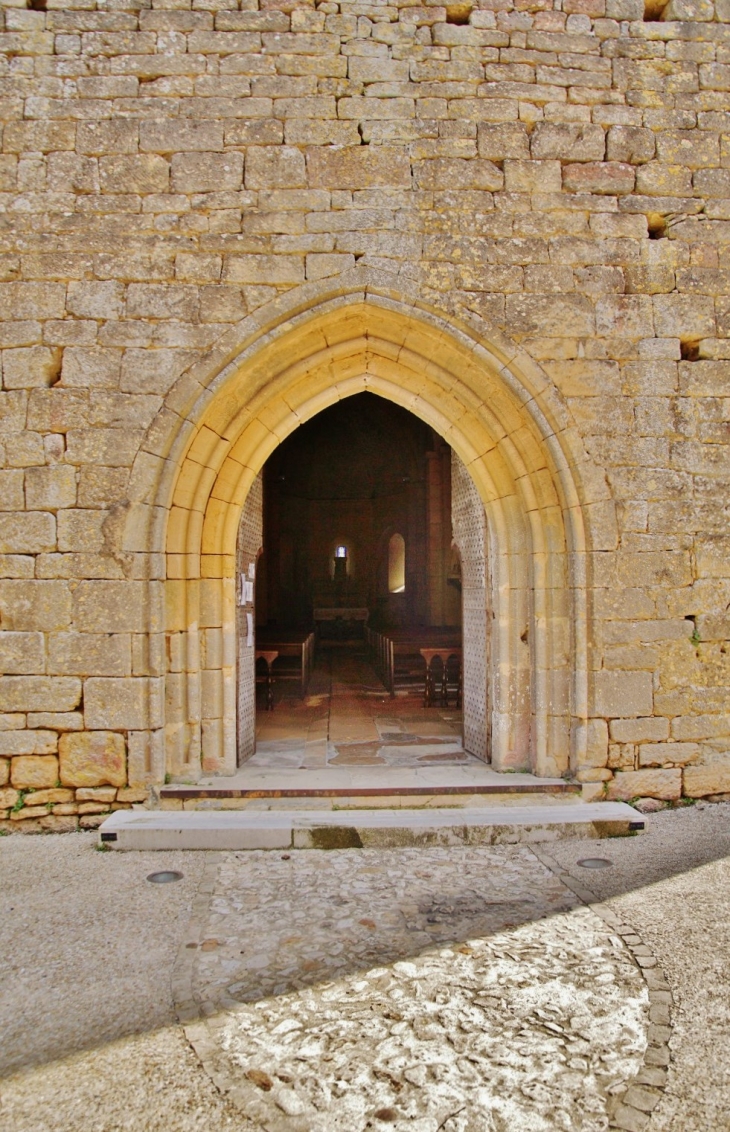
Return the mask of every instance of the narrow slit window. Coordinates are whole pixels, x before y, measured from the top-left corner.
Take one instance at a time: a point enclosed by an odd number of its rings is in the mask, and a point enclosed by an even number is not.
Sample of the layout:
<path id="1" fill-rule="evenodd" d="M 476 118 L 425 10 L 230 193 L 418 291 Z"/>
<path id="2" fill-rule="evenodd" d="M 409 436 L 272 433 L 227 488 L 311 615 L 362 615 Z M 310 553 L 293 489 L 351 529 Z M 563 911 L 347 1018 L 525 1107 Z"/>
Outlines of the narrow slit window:
<path id="1" fill-rule="evenodd" d="M 405 541 L 402 535 L 395 533 L 390 539 L 388 553 L 388 587 L 390 593 L 403 593 L 405 589 Z"/>

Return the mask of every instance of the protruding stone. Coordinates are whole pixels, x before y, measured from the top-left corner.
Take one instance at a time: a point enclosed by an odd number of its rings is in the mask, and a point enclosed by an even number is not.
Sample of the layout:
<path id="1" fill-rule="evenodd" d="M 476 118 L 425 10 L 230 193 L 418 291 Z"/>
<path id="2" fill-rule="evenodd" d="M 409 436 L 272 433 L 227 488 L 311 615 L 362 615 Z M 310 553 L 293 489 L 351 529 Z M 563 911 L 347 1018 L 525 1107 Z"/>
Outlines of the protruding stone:
<path id="1" fill-rule="evenodd" d="M 126 773 L 125 742 L 121 735 L 108 731 L 92 731 L 66 734 L 61 737 L 59 745 L 61 782 L 66 786 L 83 787 L 94 787 L 108 784 L 117 787 L 125 785 Z"/>

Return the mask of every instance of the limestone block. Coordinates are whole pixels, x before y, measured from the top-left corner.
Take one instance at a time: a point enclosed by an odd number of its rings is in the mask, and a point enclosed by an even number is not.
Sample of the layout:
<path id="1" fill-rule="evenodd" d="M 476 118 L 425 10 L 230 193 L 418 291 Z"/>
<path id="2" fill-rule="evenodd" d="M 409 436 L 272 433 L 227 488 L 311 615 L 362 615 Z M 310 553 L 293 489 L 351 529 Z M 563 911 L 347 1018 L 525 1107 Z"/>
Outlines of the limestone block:
<path id="1" fill-rule="evenodd" d="M 37 387 L 48 387 L 58 375 L 59 366 L 57 352 L 45 346 L 32 346 L 22 348 L 3 350 L 2 357 L 3 387 L 7 390 Z"/>
<path id="2" fill-rule="evenodd" d="M 591 335 L 595 333 L 595 320 L 593 307 L 589 299 L 581 295 L 508 295 L 506 301 L 506 316 L 512 335 L 541 334 L 552 335 L 559 326 L 563 335 Z"/>
<path id="3" fill-rule="evenodd" d="M 560 161 L 514 161 L 510 159 L 504 162 L 504 186 L 508 193 L 559 193 L 562 187 L 562 175 Z"/>
<path id="4" fill-rule="evenodd" d="M 122 366 L 120 387 L 123 392 L 136 393 L 156 393 L 163 395 L 167 393 L 195 355 L 190 351 L 167 349 L 130 349 L 125 352 Z"/>
<path id="5" fill-rule="evenodd" d="M 564 123 L 538 122 L 530 138 L 530 149 L 532 157 L 539 160 L 558 159 L 571 162 L 603 162 L 606 142 L 603 129 L 597 125 L 576 125 Z"/>
<path id="6" fill-rule="evenodd" d="M 130 787 L 146 796 L 146 788 L 150 783 L 159 782 L 165 775 L 165 755 L 162 731 L 131 732 L 128 737 L 129 752 L 128 757 L 128 778 Z M 143 798 L 120 795 L 120 801 L 143 801 Z"/>
<path id="7" fill-rule="evenodd" d="M 104 156 L 112 154 L 137 154 L 139 131 L 139 122 L 117 118 L 111 120 L 91 121 L 82 121 L 78 123 L 76 138 L 76 148 L 78 153 L 96 156 Z M 51 148 L 73 148 L 72 144 L 68 147 L 55 146 Z"/>
<path id="8" fill-rule="evenodd" d="M 116 800 L 117 792 L 117 788 L 110 786 L 98 786 L 94 787 L 78 787 L 75 792 L 75 797 L 77 802 L 86 802 L 91 801 L 109 804 Z"/>
<path id="9" fill-rule="evenodd" d="M 94 787 L 108 785 L 118 787 L 126 785 L 125 743 L 123 736 L 105 730 L 66 734 L 61 737 L 59 745 L 60 779 L 66 787 Z"/>
<path id="10" fill-rule="evenodd" d="M 56 545 L 55 517 L 51 513 L 36 511 L 11 513 L 0 513 L 0 553 L 7 554 L 40 553 L 54 550 Z M 40 470 L 35 468 L 28 471 Z"/>
<path id="11" fill-rule="evenodd" d="M 47 467 L 33 467 L 26 470 L 25 477 L 25 486 L 26 504 L 32 511 L 51 510 L 74 507 L 76 500 L 76 468 L 64 465 L 58 465 Z"/>
<path id="12" fill-rule="evenodd" d="M 447 184 L 454 191 L 478 190 L 483 191 L 500 191 L 504 186 L 504 177 L 502 171 L 492 162 L 481 158 L 468 160 L 457 158 L 437 158 L 430 160 L 414 162 L 414 180 L 418 188 L 436 190 Z"/>
<path id="13" fill-rule="evenodd" d="M 84 682 L 84 716 L 87 727 L 92 730 L 107 728 L 125 730 L 143 730 L 149 725 L 149 707 L 148 703 L 149 681 L 144 678 L 129 678 L 125 679 L 98 677 L 91 677 Z"/>
<path id="14" fill-rule="evenodd" d="M 98 464 L 110 467 L 132 467 L 144 433 L 142 429 L 129 425 L 123 429 L 116 427 L 106 429 L 101 427 L 68 431 L 66 438 L 66 462 L 75 465 Z M 103 512 L 99 517 L 101 523 L 109 517 Z M 87 512 L 86 516 L 91 523 L 91 517 Z M 77 546 L 73 549 L 85 549 Z M 61 528 L 59 516 L 59 533 Z M 91 538 L 91 527 L 88 534 Z M 78 515 L 83 513 L 73 512 Z"/>
<path id="15" fill-rule="evenodd" d="M 6 810 L 13 806 L 17 803 L 19 796 L 19 792 L 12 788 L 8 787 L 6 788 L 0 789 L 0 810 Z"/>
<path id="16" fill-rule="evenodd" d="M 78 712 L 37 712 L 28 714 L 27 720 L 29 728 L 51 728 L 56 731 L 77 730 L 83 730 L 83 715 Z"/>
<path id="17" fill-rule="evenodd" d="M 250 254 L 241 256 L 230 256 L 226 261 L 223 272 L 224 281 L 230 283 L 294 284 L 304 282 L 305 270 L 303 256 Z"/>
<path id="18" fill-rule="evenodd" d="M 161 154 L 171 154 L 181 152 L 218 152 L 223 150 L 224 138 L 224 123 L 211 120 L 197 121 L 189 119 L 185 120 L 171 120 L 160 119 L 139 121 L 139 147 L 142 152 L 155 152 Z"/>
<path id="19" fill-rule="evenodd" d="M 108 512 L 72 509 L 58 512 L 57 516 L 58 538 L 58 549 L 65 552 L 82 551 L 89 553 L 101 550 L 104 546 L 104 538 L 103 527 L 108 518 Z"/>
<path id="20" fill-rule="evenodd" d="M 75 145 L 76 123 L 72 121 L 8 121 L 3 134 L 3 148 L 5 152 L 16 153 L 33 152 L 48 153 L 54 151 L 73 150 Z"/>
<path id="21" fill-rule="evenodd" d="M 73 614 L 74 628 L 83 633 L 109 633 L 144 632 L 148 630 L 147 619 L 148 609 L 146 584 L 141 581 L 122 581 L 84 580 L 75 587 L 73 595 Z"/>
<path id="22" fill-rule="evenodd" d="M 56 678 L 41 676 L 6 676 L 0 683 L 0 711 L 58 711 L 62 712 L 71 711 L 78 706 L 81 696 L 81 681 L 75 678 Z"/>
<path id="23" fill-rule="evenodd" d="M 48 640 L 49 657 L 48 670 L 51 674 L 93 676 L 126 676 L 131 674 L 131 650 L 129 634 L 99 633 L 84 632 L 80 633 L 60 633 L 50 634 Z"/>
<path id="24" fill-rule="evenodd" d="M 41 805 L 66 805 L 74 802 L 74 791 L 68 788 L 55 787 L 53 788 L 33 790 L 32 795 L 27 798 L 28 803 L 34 806 Z"/>
<path id="25" fill-rule="evenodd" d="M 730 793 L 730 762 L 726 758 L 725 762 L 702 766 L 686 767 L 683 772 L 683 792 L 686 797 L 701 797 L 709 795 Z"/>
<path id="26" fill-rule="evenodd" d="M 320 254 L 314 253 L 306 256 L 306 276 L 308 280 L 315 280 L 333 276 L 354 267 L 356 262 L 353 254 L 329 253 Z"/>
<path id="27" fill-rule="evenodd" d="M 0 319 L 8 320 L 17 319 L 58 319 L 63 317 L 65 304 L 65 284 L 55 283 L 12 282 L 8 283 L 0 283 Z"/>
<path id="28" fill-rule="evenodd" d="M 644 127 L 618 124 L 610 127 L 606 140 L 606 156 L 608 161 L 635 164 L 643 164 L 653 159 L 655 155 L 655 135 L 653 130 Z"/>
<path id="29" fill-rule="evenodd" d="M 645 718 L 623 719 L 614 719 L 610 721 L 610 730 L 611 740 L 621 743 L 661 742 L 669 737 L 669 720 L 661 717 L 647 717 Z"/>
<path id="30" fill-rule="evenodd" d="M 17 789 L 40 789 L 50 787 L 55 787 L 59 776 L 59 759 L 54 755 L 28 756 L 21 756 L 11 759 L 11 783 Z"/>
<path id="31" fill-rule="evenodd" d="M 700 749 L 698 744 L 689 742 L 683 743 L 642 743 L 639 748 L 639 763 L 641 767 L 648 766 L 664 766 L 672 764 L 682 766 L 696 761 L 699 757 Z"/>
<path id="32" fill-rule="evenodd" d="M 672 721 L 672 738 L 679 740 L 698 740 L 730 736 L 730 718 L 727 714 L 707 715 L 687 715 L 678 717 Z"/>
<path id="33" fill-rule="evenodd" d="M 692 178 L 690 170 L 683 166 L 669 165 L 656 161 L 651 161 L 645 164 L 638 165 L 636 169 L 636 189 L 637 193 L 653 196 L 681 196 L 692 195 Z"/>
<path id="34" fill-rule="evenodd" d="M 711 297 L 700 295 L 671 295 L 653 295 L 654 322 L 656 335 L 662 337 L 672 337 L 682 339 L 712 337 L 715 333 L 714 305 Z"/>
<path id="35" fill-rule="evenodd" d="M 23 510 L 25 505 L 24 488 L 24 472 L 20 469 L 15 470 L 0 470 L 0 511 L 10 511 Z"/>
<path id="36" fill-rule="evenodd" d="M 0 758 L 0 787 L 4 787 L 8 783 L 10 774 L 10 760 L 7 758 Z"/>
<path id="37" fill-rule="evenodd" d="M 0 754 L 9 757 L 19 755 L 40 755 L 55 754 L 57 750 L 58 737 L 55 731 L 39 730 L 15 730 L 0 732 Z"/>
<path id="38" fill-rule="evenodd" d="M 662 13 L 662 19 L 669 21 L 712 21 L 714 17 L 714 6 L 711 0 L 671 0 Z"/>
<path id="39" fill-rule="evenodd" d="M 129 317 L 169 319 L 177 319 L 189 322 L 195 318 L 197 307 L 197 290 L 194 286 L 179 284 L 164 285 L 154 284 L 135 283 L 129 285 L 127 296 L 127 313 Z"/>
<path id="40" fill-rule="evenodd" d="M 307 182 L 304 156 L 299 149 L 289 146 L 249 146 L 246 152 L 245 183 L 247 189 L 289 189 L 305 187 Z"/>
<path id="41" fill-rule="evenodd" d="M 124 288 L 122 283 L 113 280 L 101 281 L 71 281 L 68 286 L 67 304 L 69 312 L 81 318 L 96 319 L 110 319 L 120 317 L 123 308 Z"/>
<path id="42" fill-rule="evenodd" d="M 681 796 L 683 771 L 678 767 L 669 769 L 630 771 L 617 771 L 613 780 L 607 784 L 607 800 L 629 800 L 636 797 L 651 797 L 667 800 L 675 800 Z"/>
<path id="43" fill-rule="evenodd" d="M 595 673 L 595 706 L 596 714 L 606 717 L 635 717 L 651 715 L 652 710 L 652 673 L 643 671 L 630 671 L 626 672 L 601 670 Z"/>
<path id="44" fill-rule="evenodd" d="M 680 165 L 691 169 L 720 165 L 719 135 L 715 132 L 692 129 L 690 130 L 660 131 L 656 136 L 657 159 L 669 165 Z"/>
<path id="45" fill-rule="evenodd" d="M 505 123 L 479 123 L 477 131 L 479 157 L 494 161 L 502 161 L 506 158 L 512 158 L 520 160 L 528 160 L 530 155 L 529 150 L 529 140 L 525 124 L 518 122 L 507 122 Z"/>
<path id="46" fill-rule="evenodd" d="M 324 148 L 309 148 L 306 153 L 308 185 L 316 189 L 355 189 L 360 190 L 378 186 L 386 186 L 410 188 L 411 182 L 410 160 L 401 151 L 385 147 L 358 146 L 335 150 Z"/>
<path id="47" fill-rule="evenodd" d="M 603 768 L 607 765 L 608 753 L 608 729 L 605 719 L 592 719 L 576 726 L 576 740 L 579 745 L 583 742 L 584 746 L 580 759 L 580 769 L 595 768 Z"/>
<path id="48" fill-rule="evenodd" d="M 633 192 L 636 174 L 633 166 L 627 163 L 607 161 L 605 162 L 588 162 L 581 164 L 571 164 L 563 166 L 563 187 L 570 191 L 603 194 L 620 195 Z"/>
<path id="49" fill-rule="evenodd" d="M 30 674 L 44 672 L 45 658 L 44 639 L 42 633 L 37 633 L 10 631 L 0 631 L 0 671 L 3 675 L 8 674 Z"/>
<path id="50" fill-rule="evenodd" d="M 166 192 L 169 184 L 169 166 L 166 160 L 157 154 L 117 155 L 99 158 L 99 175 L 102 192 L 110 193 L 145 193 Z"/>
<path id="51" fill-rule="evenodd" d="M 32 430 L 44 433 L 63 433 L 72 427 L 81 427 L 86 421 L 88 412 L 89 396 L 88 392 L 80 390 L 71 390 L 55 387 L 47 390 L 33 389 L 28 397 L 28 408 L 27 427 Z"/>
<path id="52" fill-rule="evenodd" d="M 243 155 L 229 150 L 226 154 L 187 152 L 177 153 L 172 157 L 171 168 L 172 173 L 171 186 L 173 191 L 182 193 L 236 190 L 241 188 L 243 175 Z"/>
<path id="53" fill-rule="evenodd" d="M 68 583 L 60 581 L 2 579 L 0 583 L 0 614 L 4 628 L 19 631 L 45 631 L 58 630 L 68 627 L 71 617 L 71 598 Z"/>

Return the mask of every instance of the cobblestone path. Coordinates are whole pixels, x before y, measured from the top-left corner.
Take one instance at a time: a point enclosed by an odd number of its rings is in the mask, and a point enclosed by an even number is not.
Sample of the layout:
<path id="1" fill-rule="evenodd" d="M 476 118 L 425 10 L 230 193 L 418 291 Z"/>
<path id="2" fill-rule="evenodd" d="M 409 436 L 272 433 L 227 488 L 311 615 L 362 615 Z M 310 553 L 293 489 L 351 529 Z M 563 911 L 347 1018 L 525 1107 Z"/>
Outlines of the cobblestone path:
<path id="1" fill-rule="evenodd" d="M 639 1072 L 647 1043 L 648 991 L 628 948 L 526 848 L 490 848 L 229 855 L 222 860 L 182 955 L 179 995 L 208 1020 L 189 1024 L 187 1033 L 220 1089 L 267 1132 L 362 1132 L 372 1129 L 418 1132 L 601 1132 L 608 1127 L 611 1102 Z"/>

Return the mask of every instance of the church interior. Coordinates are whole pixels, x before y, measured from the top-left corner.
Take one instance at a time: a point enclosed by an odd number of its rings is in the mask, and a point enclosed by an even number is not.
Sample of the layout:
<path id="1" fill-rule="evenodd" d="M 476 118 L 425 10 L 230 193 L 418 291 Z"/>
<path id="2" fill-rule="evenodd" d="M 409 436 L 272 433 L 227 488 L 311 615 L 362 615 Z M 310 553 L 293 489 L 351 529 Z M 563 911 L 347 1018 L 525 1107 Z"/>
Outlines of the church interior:
<path id="1" fill-rule="evenodd" d="M 300 427 L 277 448 L 263 468 L 263 543 L 256 570 L 257 742 L 253 765 L 300 766 L 379 764 L 407 766 L 433 762 L 470 760 L 461 743 L 461 578 L 459 554 L 453 542 L 451 515 L 451 449 L 435 431 L 410 412 L 366 391 L 338 402 Z"/>

